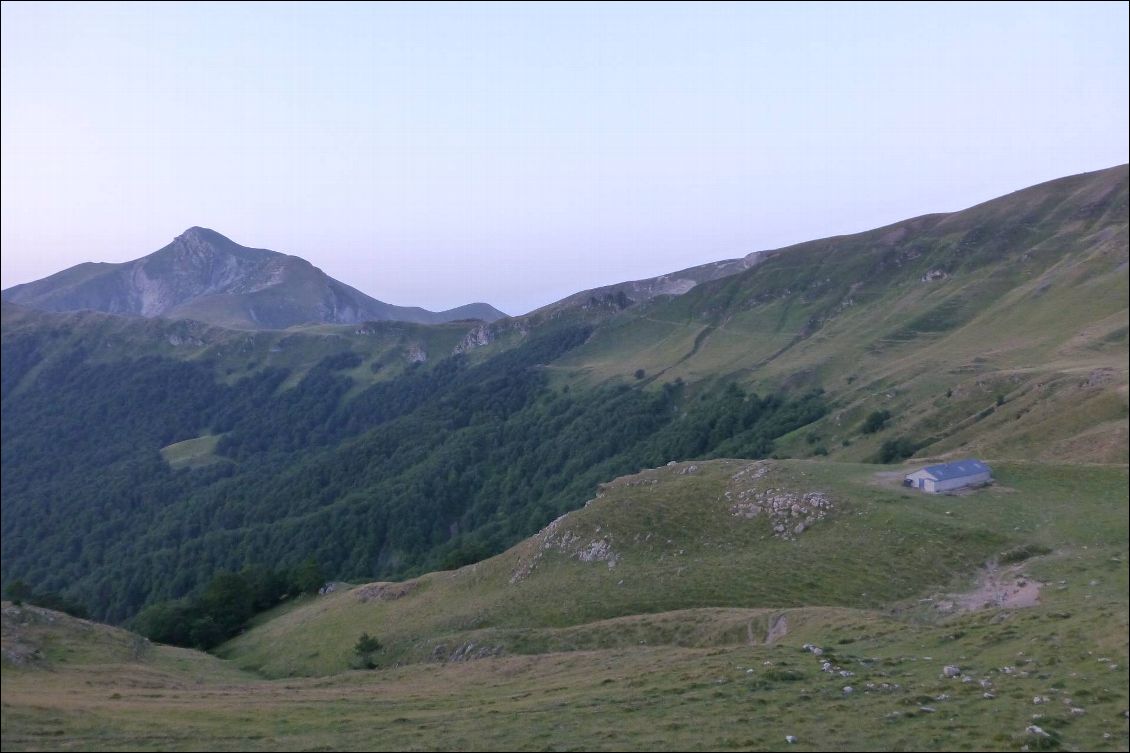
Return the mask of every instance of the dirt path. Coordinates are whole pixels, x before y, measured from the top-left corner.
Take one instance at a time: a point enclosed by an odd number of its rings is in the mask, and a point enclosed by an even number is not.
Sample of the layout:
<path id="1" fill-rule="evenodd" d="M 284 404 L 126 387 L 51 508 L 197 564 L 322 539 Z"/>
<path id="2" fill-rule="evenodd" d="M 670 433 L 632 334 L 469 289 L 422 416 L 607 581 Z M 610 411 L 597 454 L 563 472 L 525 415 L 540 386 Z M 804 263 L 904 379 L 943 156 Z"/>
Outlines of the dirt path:
<path id="1" fill-rule="evenodd" d="M 1022 608 L 1036 606 L 1039 602 L 1039 594 L 1042 584 L 1023 575 L 1024 563 L 1010 566 L 1002 569 L 995 563 L 991 563 L 981 570 L 976 588 L 969 592 L 958 594 L 951 594 L 936 603 L 938 610 L 949 612 L 954 611 L 966 612 L 986 608 Z"/>

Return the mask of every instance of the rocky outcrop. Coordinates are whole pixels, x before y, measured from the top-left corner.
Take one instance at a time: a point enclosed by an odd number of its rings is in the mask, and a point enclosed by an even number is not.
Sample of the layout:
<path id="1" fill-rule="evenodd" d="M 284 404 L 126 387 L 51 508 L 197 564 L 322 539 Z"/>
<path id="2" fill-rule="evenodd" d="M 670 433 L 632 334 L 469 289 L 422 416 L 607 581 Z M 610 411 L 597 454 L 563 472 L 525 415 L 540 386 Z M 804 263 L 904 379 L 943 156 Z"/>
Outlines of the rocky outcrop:
<path id="1" fill-rule="evenodd" d="M 819 491 L 804 491 L 790 488 L 772 478 L 773 467 L 769 461 L 762 461 L 748 466 L 732 476 L 723 497 L 730 503 L 730 514 L 735 517 L 748 518 L 767 517 L 774 536 L 786 540 L 793 540 L 818 521 L 822 520 L 833 508 L 833 502 L 826 493 Z"/>
<path id="2" fill-rule="evenodd" d="M 477 348 L 488 345 L 496 339 L 489 324 L 484 324 L 474 328 L 467 333 L 461 341 L 457 344 L 453 350 L 453 354 L 459 354 L 466 353 Z"/>
<path id="3" fill-rule="evenodd" d="M 351 592 L 357 601 L 364 603 L 372 601 L 391 601 L 403 598 L 413 593 L 418 587 L 418 581 L 408 581 L 404 582 L 376 582 L 360 586 Z"/>
<path id="4" fill-rule="evenodd" d="M 533 539 L 533 552 L 520 557 L 510 577 L 510 583 L 515 584 L 527 578 L 536 568 L 546 552 L 555 551 L 560 552 L 577 561 L 589 563 L 606 562 L 609 571 L 617 566 L 620 557 L 613 547 L 610 535 L 601 535 L 598 527 L 591 536 L 584 536 L 564 526 L 565 515 L 554 520 L 539 532 Z"/>
<path id="5" fill-rule="evenodd" d="M 532 324 L 528 318 L 507 318 L 491 322 L 485 322 L 469 331 L 464 337 L 454 348 L 452 352 L 456 355 L 466 353 L 488 345 L 496 341 L 501 337 L 513 335 L 524 337 L 529 334 Z"/>

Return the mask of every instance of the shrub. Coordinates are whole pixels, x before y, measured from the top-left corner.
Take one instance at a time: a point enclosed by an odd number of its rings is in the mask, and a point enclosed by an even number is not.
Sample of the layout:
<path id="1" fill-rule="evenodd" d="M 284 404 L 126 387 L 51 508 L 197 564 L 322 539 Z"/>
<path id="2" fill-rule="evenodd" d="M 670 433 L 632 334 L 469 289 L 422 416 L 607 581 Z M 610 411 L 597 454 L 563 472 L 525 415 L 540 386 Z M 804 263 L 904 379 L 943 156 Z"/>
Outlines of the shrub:
<path id="1" fill-rule="evenodd" d="M 1001 554 L 999 560 L 1003 564 L 1012 564 L 1024 561 L 1032 557 L 1049 554 L 1052 550 L 1048 547 L 1038 544 L 1026 544 L 1006 551 Z"/>
<path id="2" fill-rule="evenodd" d="M 355 653 L 362 655 L 374 653 L 381 650 L 382 646 L 378 639 L 369 635 L 367 632 L 363 632 L 359 638 L 354 648 Z"/>
<path id="3" fill-rule="evenodd" d="M 884 441 L 877 456 L 877 462 L 886 464 L 900 461 L 913 455 L 917 450 L 919 446 L 916 442 L 908 438 L 903 437 Z"/>
<path id="4" fill-rule="evenodd" d="M 863 424 L 861 429 L 864 434 L 873 434 L 885 428 L 887 423 L 891 417 L 891 412 L 885 409 L 880 411 L 874 411 L 868 415 Z"/>
<path id="5" fill-rule="evenodd" d="M 359 664 L 362 668 L 372 669 L 377 666 L 372 655 L 382 650 L 383 647 L 377 638 L 370 636 L 367 632 L 363 632 L 354 647 L 354 653 L 357 655 Z"/>

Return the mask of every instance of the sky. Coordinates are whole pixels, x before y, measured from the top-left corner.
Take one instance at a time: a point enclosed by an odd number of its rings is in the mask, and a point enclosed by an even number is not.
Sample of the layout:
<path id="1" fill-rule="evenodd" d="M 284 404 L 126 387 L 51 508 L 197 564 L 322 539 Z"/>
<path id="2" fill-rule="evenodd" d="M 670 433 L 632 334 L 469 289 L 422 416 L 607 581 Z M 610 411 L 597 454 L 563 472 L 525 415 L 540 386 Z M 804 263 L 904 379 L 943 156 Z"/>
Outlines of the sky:
<path id="1" fill-rule="evenodd" d="M 240 243 L 302 256 L 332 276 L 382 301 L 437 310 L 485 300 L 513 315 L 581 290 L 836 234 L 857 232 L 925 213 L 957 210 L 1036 183 L 1129 161 L 1128 3 L 760 4 L 616 4 L 50 3 L 6 2 L 1 5 L 0 287 L 28 282 L 84 261 L 127 261 L 155 251 L 192 225 L 210 227 Z"/>

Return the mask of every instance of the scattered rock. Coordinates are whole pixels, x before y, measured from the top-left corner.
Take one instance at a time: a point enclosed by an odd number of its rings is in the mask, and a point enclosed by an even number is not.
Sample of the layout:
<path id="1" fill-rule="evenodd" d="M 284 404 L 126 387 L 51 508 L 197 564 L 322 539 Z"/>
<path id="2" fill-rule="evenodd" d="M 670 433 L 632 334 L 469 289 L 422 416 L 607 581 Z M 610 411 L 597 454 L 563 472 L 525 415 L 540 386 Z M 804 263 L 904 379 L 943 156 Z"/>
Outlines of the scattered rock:
<path id="1" fill-rule="evenodd" d="M 795 744 L 797 741 L 797 737 L 792 735 L 786 735 L 785 738 L 787 744 Z"/>
<path id="2" fill-rule="evenodd" d="M 167 340 L 172 347 L 178 347 L 183 345 L 187 345 L 195 347 L 200 347 L 204 345 L 204 341 L 199 338 L 188 336 L 183 336 L 174 332 L 173 334 L 168 335 Z"/>
<path id="3" fill-rule="evenodd" d="M 619 561 L 619 554 L 613 549 L 611 540 L 607 537 L 588 539 L 569 529 L 562 529 L 561 523 L 568 515 L 563 515 L 550 523 L 534 537 L 535 551 L 531 554 L 520 558 L 510 577 L 510 583 L 515 584 L 529 576 L 547 551 L 558 551 L 583 562 L 605 562 L 610 570 L 615 568 Z"/>
<path id="4" fill-rule="evenodd" d="M 438 644 L 432 652 L 432 660 L 444 662 L 463 662 L 493 657 L 502 655 L 504 652 L 502 646 L 480 646 L 471 641 L 459 646 L 453 651 L 449 652 L 446 644 Z"/>
<path id="5" fill-rule="evenodd" d="M 943 668 L 943 675 L 948 678 L 952 678 L 960 676 L 962 674 L 960 668 L 952 665 L 948 665 Z"/>
<path id="6" fill-rule="evenodd" d="M 813 523 L 824 518 L 833 507 L 832 501 L 825 493 L 817 491 L 803 492 L 750 483 L 764 479 L 771 473 L 771 465 L 766 461 L 758 461 L 747 466 L 733 476 L 724 497 L 731 502 L 730 511 L 734 517 L 754 518 L 763 515 L 769 518 L 770 525 L 776 537 L 790 541 L 811 527 Z"/>
<path id="7" fill-rule="evenodd" d="M 1047 738 L 1051 735 L 1045 731 L 1040 727 L 1036 725 L 1029 725 L 1025 730 L 1027 734 L 1039 737 Z"/>
<path id="8" fill-rule="evenodd" d="M 1091 389 L 1105 385 L 1113 381 L 1117 377 L 1117 373 L 1114 368 L 1104 367 L 1092 371 L 1088 376 L 1087 380 L 1080 386 L 1086 389 Z"/>
<path id="9" fill-rule="evenodd" d="M 397 583 L 379 582 L 362 585 L 353 591 L 354 597 L 362 603 L 372 601 L 391 601 L 405 597 L 415 591 L 418 585 L 418 581 L 407 581 Z"/>
<path id="10" fill-rule="evenodd" d="M 589 542 L 588 546 L 575 553 L 576 558 L 584 562 L 588 562 L 603 561 L 608 562 L 609 569 L 614 568 L 618 559 L 617 555 L 612 550 L 610 542 L 605 539 Z"/>

